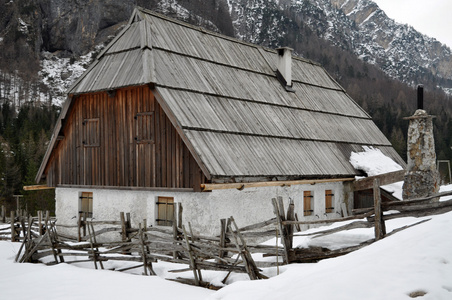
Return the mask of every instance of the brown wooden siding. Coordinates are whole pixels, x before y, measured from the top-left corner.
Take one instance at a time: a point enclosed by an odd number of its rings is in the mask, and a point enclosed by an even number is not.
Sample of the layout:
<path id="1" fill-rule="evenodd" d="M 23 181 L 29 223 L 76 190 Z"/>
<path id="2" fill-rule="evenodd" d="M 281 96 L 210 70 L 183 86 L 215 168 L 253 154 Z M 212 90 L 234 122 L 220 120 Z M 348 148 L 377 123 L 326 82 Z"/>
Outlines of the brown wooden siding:
<path id="1" fill-rule="evenodd" d="M 114 97 L 109 97 L 107 93 L 99 93 L 82 95 L 73 100 L 74 104 L 65 122 L 63 130 L 64 138 L 59 143 L 50 160 L 46 170 L 48 186 L 55 186 L 59 184 L 76 185 L 142 187 L 191 188 L 199 189 L 200 184 L 207 180 L 193 157 L 147 86 L 138 87 L 117 90 Z"/>

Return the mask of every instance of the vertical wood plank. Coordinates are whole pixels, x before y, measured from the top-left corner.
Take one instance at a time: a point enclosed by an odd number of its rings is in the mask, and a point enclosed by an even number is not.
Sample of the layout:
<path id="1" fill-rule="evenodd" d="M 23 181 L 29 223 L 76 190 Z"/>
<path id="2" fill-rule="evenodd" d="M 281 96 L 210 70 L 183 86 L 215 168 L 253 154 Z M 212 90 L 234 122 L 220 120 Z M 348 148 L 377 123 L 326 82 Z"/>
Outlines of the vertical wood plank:
<path id="1" fill-rule="evenodd" d="M 378 240 L 383 238 L 385 234 L 385 227 L 381 206 L 381 202 L 380 185 L 380 181 L 377 177 L 374 181 L 373 190 L 374 198 L 375 220 L 375 239 Z"/>

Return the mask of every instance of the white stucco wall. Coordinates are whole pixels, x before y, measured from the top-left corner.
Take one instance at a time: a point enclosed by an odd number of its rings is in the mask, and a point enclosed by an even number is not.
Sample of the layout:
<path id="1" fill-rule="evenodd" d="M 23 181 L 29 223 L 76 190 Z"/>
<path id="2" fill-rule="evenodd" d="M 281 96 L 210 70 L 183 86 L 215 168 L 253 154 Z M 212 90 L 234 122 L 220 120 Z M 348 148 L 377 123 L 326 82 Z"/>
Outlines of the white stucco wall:
<path id="1" fill-rule="evenodd" d="M 143 219 L 147 219 L 147 224 L 155 226 L 157 197 L 174 197 L 174 201 L 183 205 L 183 222 L 186 226 L 190 222 L 194 231 L 207 235 L 219 235 L 220 219 L 233 216 L 239 227 L 245 226 L 270 219 L 274 217 L 271 199 L 278 196 L 283 196 L 286 210 L 290 198 L 294 200 L 295 210 L 300 220 L 315 220 L 329 218 L 338 218 L 341 214 L 341 203 L 350 201 L 348 196 L 344 191 L 344 185 L 341 181 L 335 183 L 320 183 L 313 185 L 297 185 L 282 187 L 271 187 L 247 188 L 241 191 L 235 189 L 223 190 L 216 190 L 204 193 L 182 192 L 140 191 L 133 190 L 56 188 L 56 216 L 58 220 L 57 224 L 70 225 L 76 225 L 79 208 L 79 199 L 81 192 L 93 192 L 93 219 L 98 221 L 103 220 L 114 220 L 118 221 L 120 212 L 130 213 L 133 228 L 137 226 Z M 303 191 L 311 191 L 314 196 L 314 211 L 312 216 L 303 217 Z M 325 190 L 333 190 L 334 195 L 334 212 L 325 215 Z M 71 234 L 75 235 L 74 229 Z M 348 202 L 347 206 L 351 207 Z"/>

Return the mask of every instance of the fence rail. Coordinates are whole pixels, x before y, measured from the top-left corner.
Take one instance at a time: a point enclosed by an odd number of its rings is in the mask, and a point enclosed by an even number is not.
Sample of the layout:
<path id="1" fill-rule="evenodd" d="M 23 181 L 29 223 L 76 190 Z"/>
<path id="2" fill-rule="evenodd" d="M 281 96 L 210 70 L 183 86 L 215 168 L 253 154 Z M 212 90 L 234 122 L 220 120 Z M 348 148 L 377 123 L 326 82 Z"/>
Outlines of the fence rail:
<path id="1" fill-rule="evenodd" d="M 37 217 L 15 217 L 14 212 L 9 219 L 11 227 L 0 229 L 0 240 L 5 238 L 15 241 L 23 241 L 15 260 L 21 262 L 36 262 L 43 259 L 49 264 L 70 263 L 88 261 L 93 263 L 96 269 L 105 267 L 104 263 L 108 261 L 120 261 L 139 262 L 135 265 L 115 270 L 121 272 L 141 267 L 144 275 L 155 275 L 152 264 L 157 260 L 188 265 L 188 269 L 170 271 L 175 273 L 189 270 L 193 271 L 193 279 L 175 279 L 181 282 L 213 288 L 202 277 L 202 270 L 228 271 L 228 275 L 224 277 L 223 284 L 231 272 L 246 273 L 251 280 L 265 279 L 262 268 L 297 262 L 313 262 L 346 254 L 371 244 L 378 240 L 410 227 L 429 220 L 425 220 L 386 233 L 385 221 L 394 218 L 409 216 L 423 216 L 443 213 L 452 210 L 452 200 L 440 202 L 430 202 L 438 197 L 452 195 L 452 191 L 423 198 L 406 201 L 382 203 L 379 193 L 379 184 L 378 179 L 374 183 L 374 207 L 352 211 L 354 215 L 338 219 L 307 221 L 298 221 L 293 200 L 285 209 L 282 197 L 272 199 L 275 217 L 263 222 L 239 228 L 233 217 L 220 220 L 221 230 L 219 236 L 206 236 L 199 234 L 194 234 L 190 223 L 182 224 L 182 207 L 179 203 L 178 215 L 174 209 L 173 226 L 164 228 L 148 226 L 145 219 L 136 227 L 132 228 L 130 213 L 120 212 L 118 220 L 106 221 L 91 221 L 81 213 L 76 226 L 58 225 L 54 218 L 50 218 L 48 213 L 39 212 Z M 320 247 L 298 248 L 293 245 L 293 237 L 311 235 L 324 236 L 345 230 L 373 227 L 375 231 L 375 237 L 354 246 L 332 250 Z M 335 228 L 309 233 L 300 232 L 299 225 L 313 225 L 333 223 L 347 220 L 355 221 Z M 250 243 L 249 239 L 254 237 L 281 238 L 281 245 L 269 246 Z M 111 242 L 98 242 L 100 236 L 117 231 L 118 240 Z M 262 253 L 264 257 L 276 256 L 276 262 L 254 261 L 252 253 Z M 77 232 L 77 236 L 64 235 L 58 232 L 57 227 L 68 228 L 73 227 Z M 383 213 L 390 210 L 399 212 L 388 214 Z M 68 240 L 80 243 L 68 243 Z"/>

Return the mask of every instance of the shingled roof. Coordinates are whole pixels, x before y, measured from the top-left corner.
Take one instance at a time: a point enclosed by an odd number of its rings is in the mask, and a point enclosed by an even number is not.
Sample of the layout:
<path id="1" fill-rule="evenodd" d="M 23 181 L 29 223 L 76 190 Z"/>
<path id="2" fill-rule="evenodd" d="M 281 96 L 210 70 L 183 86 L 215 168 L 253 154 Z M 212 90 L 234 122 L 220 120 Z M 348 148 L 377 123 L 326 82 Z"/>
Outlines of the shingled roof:
<path id="1" fill-rule="evenodd" d="M 293 92 L 288 92 L 276 76 L 277 51 L 244 42 L 183 23 L 141 8 L 136 8 L 126 28 L 99 54 L 96 60 L 68 91 L 68 100 L 60 118 L 64 119 L 73 95 L 102 91 L 108 91 L 123 87 L 152 84 L 158 100 L 164 108 L 181 134 L 209 179 L 218 182 L 226 178 L 241 180 L 260 177 L 281 179 L 322 178 L 354 176 L 359 173 L 349 162 L 350 152 L 362 151 L 362 146 L 374 146 L 400 164 L 405 165 L 391 144 L 363 109 L 356 104 L 343 89 L 319 64 L 293 56 L 292 63 Z M 37 178 L 40 178 L 46 163 L 45 159 Z"/>

